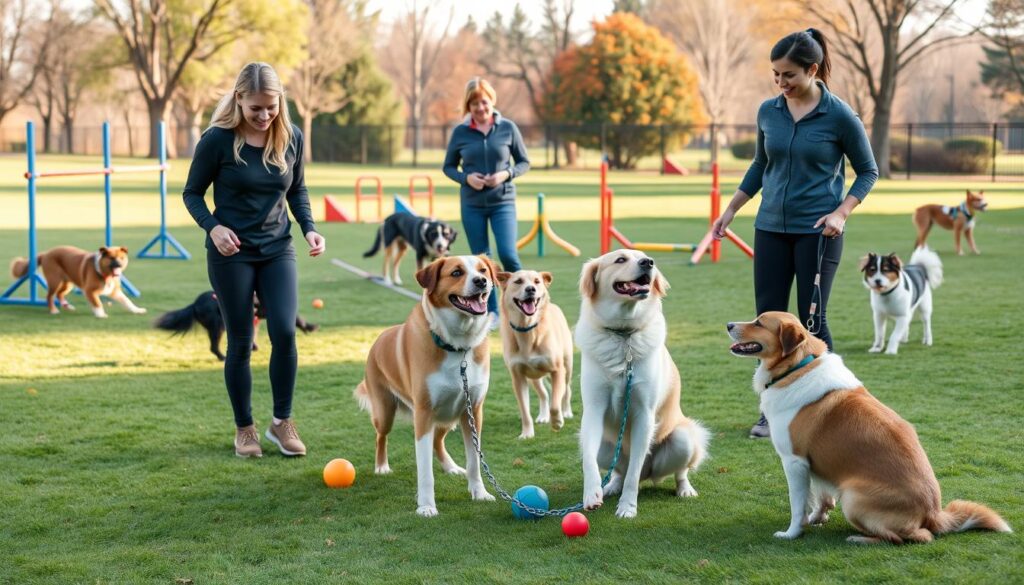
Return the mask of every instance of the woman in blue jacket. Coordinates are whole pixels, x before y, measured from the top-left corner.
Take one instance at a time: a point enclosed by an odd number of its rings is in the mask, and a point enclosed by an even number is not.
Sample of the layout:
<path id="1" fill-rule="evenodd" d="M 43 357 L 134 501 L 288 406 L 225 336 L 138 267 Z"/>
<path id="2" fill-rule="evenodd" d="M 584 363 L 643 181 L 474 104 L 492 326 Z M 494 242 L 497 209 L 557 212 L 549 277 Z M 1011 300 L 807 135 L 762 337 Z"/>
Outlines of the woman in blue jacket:
<path id="1" fill-rule="evenodd" d="M 720 239 L 740 208 L 762 190 L 762 200 L 755 219 L 754 289 L 757 313 L 789 310 L 790 292 L 795 275 L 800 319 L 808 323 L 812 301 L 818 304 L 809 328 L 832 349 L 832 340 L 826 320 L 826 309 L 831 286 L 842 255 L 844 225 L 851 212 L 867 195 L 877 179 L 878 171 L 863 124 L 851 108 L 826 88 L 831 68 L 825 37 L 814 28 L 784 36 L 773 48 L 770 55 L 775 81 L 782 93 L 762 103 L 757 114 L 758 135 L 754 160 L 724 213 L 713 225 L 714 238 Z M 844 199 L 843 192 L 845 181 L 844 158 L 848 158 L 857 176 Z M 754 438 L 769 437 L 768 423 L 763 414 L 749 435 Z M 820 264 L 820 298 L 816 298 L 815 276 L 819 271 L 819 239 L 824 249 Z"/>
<path id="2" fill-rule="evenodd" d="M 494 234 L 499 260 L 504 270 L 513 272 L 521 269 L 517 251 L 516 188 L 512 180 L 526 173 L 530 165 L 523 139 L 517 126 L 495 110 L 496 94 L 493 88 L 486 80 L 476 77 L 467 84 L 462 108 L 467 120 L 454 129 L 446 153 L 443 168 L 445 175 L 460 185 L 461 213 L 463 228 L 473 254 L 491 254 L 487 227 L 488 221 Z M 492 294 L 487 305 L 491 316 L 491 330 L 496 329 L 498 324 L 497 294 Z"/>

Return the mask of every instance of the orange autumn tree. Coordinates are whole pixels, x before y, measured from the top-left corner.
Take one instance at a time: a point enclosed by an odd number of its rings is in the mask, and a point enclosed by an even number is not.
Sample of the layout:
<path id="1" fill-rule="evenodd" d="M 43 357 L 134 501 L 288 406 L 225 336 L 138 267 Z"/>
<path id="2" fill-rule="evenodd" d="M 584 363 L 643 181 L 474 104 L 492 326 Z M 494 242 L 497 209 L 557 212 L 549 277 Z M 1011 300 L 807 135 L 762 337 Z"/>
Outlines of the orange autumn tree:
<path id="1" fill-rule="evenodd" d="M 633 168 L 641 157 L 660 151 L 663 135 L 668 150 L 678 147 L 688 139 L 693 125 L 705 122 L 698 90 L 698 81 L 686 58 L 658 31 L 633 14 L 620 12 L 593 24 L 594 35 L 588 44 L 572 48 L 560 55 L 554 64 L 547 86 L 546 104 L 553 122 L 583 125 L 574 137 L 583 147 L 600 148 L 603 126 L 606 154 L 612 167 Z"/>

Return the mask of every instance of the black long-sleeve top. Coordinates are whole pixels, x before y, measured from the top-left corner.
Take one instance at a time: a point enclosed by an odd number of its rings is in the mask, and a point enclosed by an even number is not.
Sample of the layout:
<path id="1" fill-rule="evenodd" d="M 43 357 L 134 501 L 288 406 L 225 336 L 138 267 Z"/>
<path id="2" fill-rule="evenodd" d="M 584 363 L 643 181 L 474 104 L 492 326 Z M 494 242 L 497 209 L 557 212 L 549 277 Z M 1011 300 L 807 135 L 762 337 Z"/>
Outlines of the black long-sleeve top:
<path id="1" fill-rule="evenodd" d="M 244 144 L 239 155 L 247 164 L 238 164 L 233 157 L 234 130 L 211 127 L 202 136 L 196 148 L 183 193 L 184 203 L 197 224 L 207 232 L 206 247 L 215 261 L 241 261 L 270 258 L 286 253 L 292 253 L 290 229 L 291 223 L 285 206 L 286 202 L 304 234 L 316 229 L 304 180 L 303 155 L 303 139 L 299 128 L 292 126 L 293 137 L 285 155 L 288 171 L 283 174 L 274 165 L 263 166 L 263 149 Z M 208 233 L 218 225 L 223 225 L 235 232 L 241 242 L 239 254 L 227 257 L 220 256 Z M 213 184 L 214 213 L 210 212 L 205 199 L 206 190 Z"/>

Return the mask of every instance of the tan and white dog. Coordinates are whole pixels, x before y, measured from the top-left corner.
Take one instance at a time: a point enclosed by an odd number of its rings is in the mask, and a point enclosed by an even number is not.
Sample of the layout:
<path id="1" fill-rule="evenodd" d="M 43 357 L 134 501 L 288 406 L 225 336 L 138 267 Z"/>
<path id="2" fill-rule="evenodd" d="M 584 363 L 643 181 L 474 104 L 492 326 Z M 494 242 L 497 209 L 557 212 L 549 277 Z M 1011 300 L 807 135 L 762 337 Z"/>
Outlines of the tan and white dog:
<path id="1" fill-rule="evenodd" d="M 679 373 L 666 347 L 666 324 L 662 311 L 662 300 L 669 288 L 668 282 L 654 265 L 654 260 L 639 251 L 622 249 L 589 261 L 584 265 L 579 283 L 582 300 L 580 315 L 575 331 L 575 340 L 581 351 L 581 391 L 583 406 L 580 439 L 584 484 L 583 503 L 587 510 L 602 506 L 604 497 L 621 493 L 616 513 L 617 517 L 636 517 L 639 482 L 648 478 L 656 483 L 670 475 L 676 479 L 676 495 L 682 497 L 698 495 L 688 480 L 688 472 L 697 468 L 706 455 L 709 432 L 696 421 L 684 416 L 680 406 L 681 384 Z M 631 363 L 632 381 L 627 427 L 623 437 L 620 457 L 607 485 L 602 487 L 600 470 L 611 465 L 623 415 L 626 374 Z"/>
<path id="2" fill-rule="evenodd" d="M 984 191 L 974 192 L 967 190 L 965 201 L 958 206 L 953 207 L 936 204 L 923 205 L 915 210 L 913 220 L 918 232 L 915 248 L 925 246 L 930 229 L 934 225 L 953 230 L 956 255 L 962 255 L 961 240 L 961 233 L 965 236 L 973 254 L 981 254 L 975 243 L 973 233 L 977 212 L 986 210 L 987 204 L 984 198 Z"/>
<path id="3" fill-rule="evenodd" d="M 935 535 L 977 528 L 1009 533 L 1011 529 L 995 511 L 974 502 L 955 500 L 942 509 L 940 488 L 926 454 L 912 426 L 870 394 L 837 354 L 828 353 L 826 344 L 809 333 L 794 315 L 781 312 L 766 312 L 752 322 L 728 323 L 727 331 L 734 342 L 729 349 L 734 355 L 760 359 L 752 382 L 772 432 L 770 437 L 782 461 L 789 492 L 791 517 L 788 529 L 774 533 L 777 538 L 792 539 L 801 535 L 804 525 L 825 523 L 838 498 L 847 519 L 862 535 L 849 536 L 848 542 L 877 543 L 930 542 Z"/>
<path id="4" fill-rule="evenodd" d="M 424 289 L 422 298 L 403 324 L 391 327 L 382 332 L 369 351 L 364 378 L 353 394 L 368 413 L 377 432 L 375 474 L 391 473 L 387 453 L 387 438 L 398 410 L 411 413 L 414 427 L 418 485 L 417 490 L 417 513 L 425 517 L 437 516 L 431 451 L 436 455 L 443 471 L 450 474 L 466 475 L 471 496 L 475 500 L 495 500 L 482 483 L 479 457 L 474 447 L 467 416 L 461 369 L 464 364 L 477 430 L 482 431 L 484 402 L 489 382 L 490 364 L 488 338 L 489 326 L 486 301 L 495 288 L 497 268 L 489 258 L 482 255 L 441 258 L 416 272 L 416 280 Z M 466 457 L 466 470 L 457 465 L 446 451 L 443 439 L 457 422 L 461 426 Z"/>
<path id="5" fill-rule="evenodd" d="M 571 385 L 573 370 L 573 345 L 571 332 L 562 310 L 550 300 L 548 289 L 553 277 L 549 272 L 521 270 L 514 273 L 500 272 L 497 276 L 502 292 L 501 299 L 502 318 L 501 325 L 504 359 L 510 374 L 521 417 L 521 439 L 533 438 L 535 432 L 530 411 L 529 385 L 534 387 L 540 402 L 536 423 L 550 423 L 554 430 L 562 429 L 565 418 L 572 418 L 571 397 Z M 551 399 L 544 385 L 544 378 L 551 377 Z"/>
<path id="6" fill-rule="evenodd" d="M 100 247 L 97 252 L 91 252 L 72 246 L 59 246 L 37 255 L 37 262 L 47 282 L 47 303 L 51 314 L 59 314 L 58 306 L 74 312 L 74 307 L 65 298 L 76 286 L 81 290 L 96 317 L 104 319 L 108 316 L 104 309 L 100 296 L 107 296 L 120 304 L 133 314 L 145 314 L 147 309 L 138 307 L 123 293 L 121 286 L 121 275 L 129 260 L 127 247 Z M 11 264 L 12 276 L 19 278 L 27 274 L 29 263 L 26 258 L 15 258 Z"/>

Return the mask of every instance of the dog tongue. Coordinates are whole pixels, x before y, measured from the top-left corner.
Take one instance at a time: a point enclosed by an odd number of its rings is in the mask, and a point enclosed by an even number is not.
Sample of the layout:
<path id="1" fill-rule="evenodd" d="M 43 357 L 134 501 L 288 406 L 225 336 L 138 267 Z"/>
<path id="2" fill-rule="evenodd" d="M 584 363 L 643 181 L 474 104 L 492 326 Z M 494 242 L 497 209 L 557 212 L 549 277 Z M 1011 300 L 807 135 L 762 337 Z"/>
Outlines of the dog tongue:
<path id="1" fill-rule="evenodd" d="M 465 297 L 468 306 L 476 313 L 481 313 L 485 312 L 485 304 L 481 297 L 482 296 L 474 296 L 472 297 Z"/>
<path id="2" fill-rule="evenodd" d="M 526 300 L 521 302 L 521 307 L 523 311 L 526 315 L 533 315 L 536 311 L 536 304 L 534 300 Z"/>

